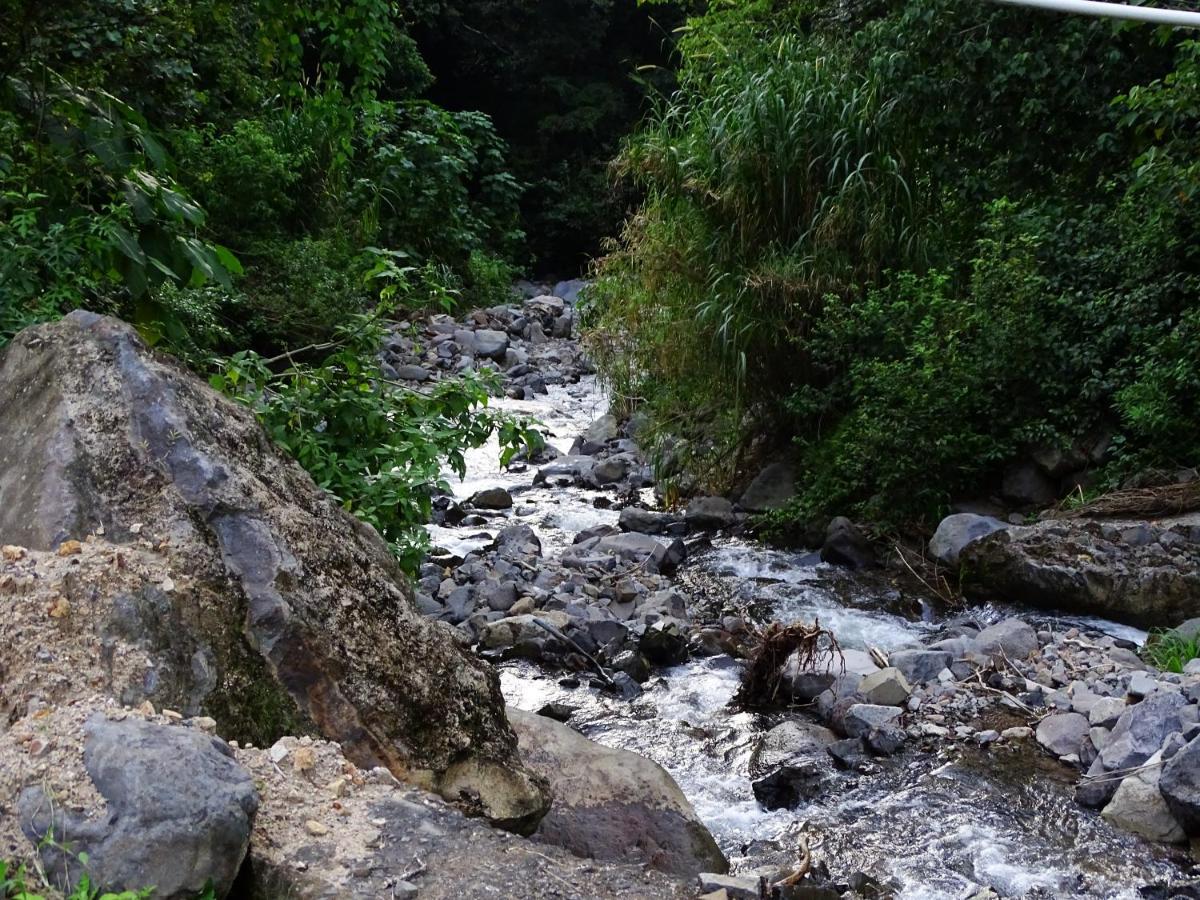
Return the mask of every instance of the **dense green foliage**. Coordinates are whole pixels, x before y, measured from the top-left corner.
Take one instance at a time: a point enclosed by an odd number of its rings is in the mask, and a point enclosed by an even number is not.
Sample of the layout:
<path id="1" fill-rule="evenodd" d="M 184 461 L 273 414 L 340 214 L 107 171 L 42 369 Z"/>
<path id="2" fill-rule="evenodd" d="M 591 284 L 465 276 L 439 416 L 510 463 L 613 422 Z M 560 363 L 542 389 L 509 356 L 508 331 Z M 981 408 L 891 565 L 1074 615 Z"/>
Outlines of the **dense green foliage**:
<path id="1" fill-rule="evenodd" d="M 1151 632 L 1142 652 L 1143 659 L 1164 672 L 1182 673 L 1186 664 L 1193 659 L 1200 657 L 1200 637 L 1182 634 L 1174 630 L 1160 630 Z"/>
<path id="2" fill-rule="evenodd" d="M 409 33 L 411 8 L 386 0 L 71 0 L 51 5 L 2 0 L 0 39 L 0 346 L 19 329 L 81 306 L 132 320 L 149 342 L 180 356 L 254 406 L 271 434 L 350 509 L 379 528 L 408 567 L 415 565 L 431 496 L 444 463 L 461 471 L 462 454 L 500 428 L 507 443 L 525 440 L 524 426 L 483 410 L 493 385 L 472 377 L 417 394 L 382 382 L 376 360 L 384 335 L 379 317 L 385 308 L 404 313 L 493 304 L 507 298 L 523 244 L 518 207 L 522 186 L 510 171 L 506 146 L 484 113 L 445 110 L 420 96 L 432 79 Z"/>
<path id="3" fill-rule="evenodd" d="M 800 463 L 799 498 L 778 523 L 846 513 L 897 526 L 938 515 L 954 500 L 988 493 L 1008 465 L 1041 446 L 1068 447 L 1090 435 L 1109 437 L 1104 468 L 1085 477 L 1094 486 L 1146 466 L 1172 467 L 1200 462 L 1198 308 L 1200 248 L 1195 218 L 1200 87 L 1197 45 L 1155 29 L 950 0 L 842 4 L 761 0 L 745 4 L 716 4 L 691 22 L 682 46 L 681 86 L 625 145 L 619 164 L 647 197 L 598 267 L 591 338 L 605 374 L 630 405 L 645 403 L 693 476 L 722 488 L 738 480 L 749 457 L 793 444 Z"/>

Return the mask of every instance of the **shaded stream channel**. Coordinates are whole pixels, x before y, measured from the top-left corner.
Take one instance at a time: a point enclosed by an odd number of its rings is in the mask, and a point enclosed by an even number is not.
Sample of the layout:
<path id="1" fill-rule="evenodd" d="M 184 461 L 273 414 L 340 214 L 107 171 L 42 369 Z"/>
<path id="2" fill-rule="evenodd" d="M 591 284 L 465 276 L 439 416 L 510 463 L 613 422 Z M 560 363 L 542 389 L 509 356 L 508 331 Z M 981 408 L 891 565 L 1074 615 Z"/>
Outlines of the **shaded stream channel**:
<path id="1" fill-rule="evenodd" d="M 733 711 L 727 706 L 738 684 L 742 664 L 726 656 L 699 658 L 655 674 L 641 697 L 629 702 L 586 686 L 561 686 L 564 673 L 525 662 L 502 663 L 502 687 L 509 703 L 530 711 L 556 700 L 577 708 L 570 723 L 593 740 L 648 756 L 669 770 L 730 859 L 734 873 L 793 862 L 801 832 L 837 879 L 861 870 L 894 885 L 902 898 L 970 898 L 989 888 L 1002 897 L 1141 897 L 1140 888 L 1179 874 L 1181 854 L 1118 830 L 1073 801 L 1076 773 L 1044 755 L 1032 740 L 980 749 L 969 742 L 922 742 L 881 763 L 874 774 L 845 774 L 834 788 L 792 810 L 764 811 L 752 793 L 748 766 L 758 738 L 778 722 L 804 713 L 765 715 Z M 694 621 L 736 612 L 760 622 L 820 619 L 846 648 L 892 650 L 930 637 L 949 613 L 895 589 L 881 576 L 859 575 L 820 563 L 815 555 L 780 551 L 742 539 L 715 537 L 711 548 L 691 555 L 674 579 L 694 604 Z M 470 453 L 466 480 L 451 479 L 456 497 L 465 498 L 482 489 L 501 486 L 513 493 L 515 508 L 486 527 L 430 528 L 435 545 L 461 554 L 488 543 L 498 528 L 519 522 L 533 527 L 548 558 L 561 553 L 582 529 L 617 521 L 618 511 L 592 505 L 603 492 L 570 487 L 532 486 L 536 469 L 501 471 L 495 445 Z M 563 452 L 608 405 L 594 377 L 556 387 L 534 401 L 499 400 L 494 405 L 541 420 L 550 443 Z M 1017 608 L 975 607 L 969 613 L 984 624 L 1015 613 L 1041 628 L 1064 629 L 1073 625 L 1140 642 L 1143 632 L 1100 620 L 1053 616 Z M 994 727 L 1024 723 L 1015 718 Z"/>

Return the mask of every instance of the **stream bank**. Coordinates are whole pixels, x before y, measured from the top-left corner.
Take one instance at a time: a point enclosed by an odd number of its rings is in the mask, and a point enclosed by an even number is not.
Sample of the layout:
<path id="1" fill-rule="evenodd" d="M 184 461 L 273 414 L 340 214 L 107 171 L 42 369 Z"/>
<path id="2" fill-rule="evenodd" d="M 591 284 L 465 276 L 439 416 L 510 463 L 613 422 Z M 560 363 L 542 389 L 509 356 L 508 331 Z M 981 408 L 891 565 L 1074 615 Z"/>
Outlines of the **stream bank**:
<path id="1" fill-rule="evenodd" d="M 803 842 L 840 888 L 908 898 L 1189 896 L 1190 858 L 1171 844 L 1148 841 L 1075 802 L 1079 768 L 1092 766 L 1123 715 L 1152 693 L 1181 697 L 1189 714 L 1153 724 L 1181 737 L 1195 734 L 1194 678 L 1149 673 L 1133 651 L 1146 633 L 1110 621 L 995 602 L 956 612 L 882 572 L 857 573 L 820 562 L 818 554 L 777 551 L 737 535 L 746 515 L 719 498 L 705 501 L 683 516 L 654 512 L 653 479 L 633 440 L 607 415 L 605 398 L 574 340 L 530 327 L 531 306 L 490 309 L 470 322 L 504 335 L 517 360 L 492 358 L 497 368 L 542 379 L 536 391 L 514 382 L 499 406 L 543 421 L 550 441 L 545 455 L 501 471 L 494 446 L 470 455 L 467 476 L 440 505 L 439 522 L 429 528 L 437 550 L 422 572 L 418 601 L 429 614 L 460 627 L 485 655 L 499 662 L 505 699 L 518 708 L 554 715 L 600 743 L 637 752 L 658 762 L 674 777 L 731 862 L 735 876 L 775 878 L 793 868 Z M 768 623 L 816 620 L 835 635 L 847 659 L 847 672 L 790 672 L 791 711 L 743 712 L 730 707 L 754 632 Z M 978 639 L 996 625 L 1017 640 L 981 654 Z M 780 803 L 757 782 L 787 769 Z M 1091 709 L 1102 702 L 1110 712 L 1091 724 Z M 1165 732 L 1135 766 L 1157 753 Z M 874 702 L 858 693 L 867 677 Z"/>

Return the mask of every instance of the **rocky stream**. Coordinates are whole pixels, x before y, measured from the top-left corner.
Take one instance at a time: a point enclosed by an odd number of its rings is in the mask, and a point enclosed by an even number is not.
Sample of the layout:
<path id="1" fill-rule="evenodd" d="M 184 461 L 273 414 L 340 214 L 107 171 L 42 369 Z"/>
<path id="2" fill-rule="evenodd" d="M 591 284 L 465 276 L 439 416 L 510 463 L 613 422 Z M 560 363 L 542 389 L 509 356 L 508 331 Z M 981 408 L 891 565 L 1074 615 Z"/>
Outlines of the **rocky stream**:
<path id="1" fill-rule="evenodd" d="M 1198 637 L 1200 518 L 1183 515 L 1138 520 L 1040 519 L 966 508 L 941 522 L 927 553 L 965 581 L 971 601 L 942 599 L 914 569 L 887 564 L 856 524 L 836 518 L 812 552 L 776 550 L 753 538 L 753 515 L 785 501 L 795 481 L 786 459 L 768 463 L 737 498 L 693 496 L 679 509 L 663 509 L 639 441 L 639 417 L 618 422 L 575 334 L 576 283 L 530 286 L 506 306 L 396 325 L 380 355 L 385 380 L 420 386 L 460 370 L 493 368 L 504 388 L 495 405 L 541 422 L 548 443 L 501 466 L 495 442 L 469 454 L 466 477 L 434 501 L 433 552 L 410 582 L 381 537 L 350 514 L 269 440 L 252 413 L 144 344 L 129 324 L 82 311 L 20 333 L 0 355 L 0 855 L 36 874 L 46 896 L 66 896 L 81 882 L 134 891 L 153 885 L 158 900 L 300 898 L 688 898 L 1200 898 L 1193 851 L 1200 834 L 1200 660 L 1172 672 L 1154 670 L 1137 651 L 1153 622 Z"/>

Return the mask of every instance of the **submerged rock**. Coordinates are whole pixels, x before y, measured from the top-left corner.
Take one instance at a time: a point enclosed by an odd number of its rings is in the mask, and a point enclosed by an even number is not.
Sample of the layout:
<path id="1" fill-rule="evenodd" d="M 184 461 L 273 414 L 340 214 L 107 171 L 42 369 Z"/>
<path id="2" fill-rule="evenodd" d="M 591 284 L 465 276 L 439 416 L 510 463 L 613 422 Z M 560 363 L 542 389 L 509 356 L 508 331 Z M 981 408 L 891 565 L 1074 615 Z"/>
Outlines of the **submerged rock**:
<path id="1" fill-rule="evenodd" d="M 825 540 L 819 555 L 823 561 L 857 570 L 867 568 L 876 565 L 876 558 L 870 542 L 857 525 L 844 517 L 837 517 L 831 521 L 827 529 Z"/>
<path id="2" fill-rule="evenodd" d="M 519 759 L 494 670 L 465 649 L 450 629 L 423 617 L 387 545 L 375 531 L 350 515 L 268 439 L 250 410 L 219 395 L 175 361 L 151 352 L 130 326 L 110 318 L 77 311 L 57 322 L 25 330 L 0 353 L 0 496 L 0 532 L 5 540 L 48 551 L 100 531 L 128 555 L 153 549 L 152 576 L 125 593 L 90 590 L 89 622 L 120 653 L 143 653 L 148 664 L 139 671 L 116 667 L 108 689 L 125 703 L 151 702 L 193 715 L 212 716 L 224 736 L 268 744 L 286 731 L 314 731 L 341 742 L 349 758 L 363 766 L 385 765 L 401 776 L 436 790 L 451 769 L 469 760 L 485 778 L 476 787 L 475 810 L 513 828 L 532 829 L 549 801 Z M 73 641 L 91 640 L 83 631 L 59 630 L 54 639 L 69 656 Z M 120 568 L 104 571 L 101 579 L 123 579 Z"/>
<path id="3" fill-rule="evenodd" d="M 729 867 L 718 846 L 670 775 L 654 762 L 630 752 L 598 745 L 563 724 L 511 708 L 508 712 L 527 763 L 548 780 L 556 801 L 533 837 L 569 850 L 577 855 L 604 860 L 637 861 L 674 875 L 694 876 L 703 871 L 725 872 Z"/>

